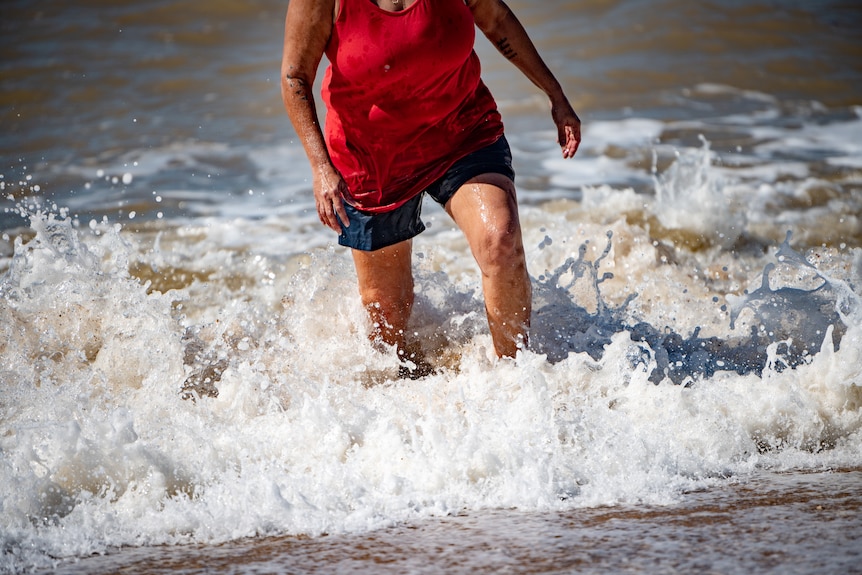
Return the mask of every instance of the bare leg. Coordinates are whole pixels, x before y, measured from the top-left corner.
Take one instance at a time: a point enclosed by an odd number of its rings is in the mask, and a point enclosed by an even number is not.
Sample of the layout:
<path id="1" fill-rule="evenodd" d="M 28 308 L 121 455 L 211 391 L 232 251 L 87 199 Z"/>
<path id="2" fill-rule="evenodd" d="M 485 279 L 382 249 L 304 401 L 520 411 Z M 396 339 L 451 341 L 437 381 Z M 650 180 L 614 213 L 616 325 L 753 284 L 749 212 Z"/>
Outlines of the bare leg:
<path id="1" fill-rule="evenodd" d="M 447 211 L 463 231 L 481 271 L 486 310 L 490 329 L 496 353 L 500 356 L 514 356 L 519 348 L 526 346 L 531 310 L 531 285 L 527 271 L 518 213 L 514 183 L 504 176 L 497 174 L 485 174 L 470 180 L 461 187 L 445 206 Z"/>
<path id="2" fill-rule="evenodd" d="M 409 240 L 371 252 L 352 249 L 362 303 L 370 313 L 374 327 L 370 335 L 371 339 L 379 339 L 387 344 L 396 346 L 399 352 L 403 354 L 405 349 L 405 331 L 414 300 L 413 281 L 411 262 L 412 248 L 412 241 Z"/>

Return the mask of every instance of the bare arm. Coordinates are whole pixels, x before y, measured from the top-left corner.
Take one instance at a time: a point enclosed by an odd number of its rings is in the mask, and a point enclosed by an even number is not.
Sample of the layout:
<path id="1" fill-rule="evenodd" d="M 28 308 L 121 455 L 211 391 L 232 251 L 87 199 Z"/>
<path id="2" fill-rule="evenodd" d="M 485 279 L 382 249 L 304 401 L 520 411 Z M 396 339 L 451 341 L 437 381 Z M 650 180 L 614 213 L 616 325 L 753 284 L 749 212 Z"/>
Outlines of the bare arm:
<path id="1" fill-rule="evenodd" d="M 349 221 L 342 202 L 342 192 L 346 190 L 346 185 L 331 161 L 317 117 L 313 88 L 317 69 L 332 31 L 335 0 L 290 0 L 287 10 L 281 71 L 281 92 L 286 111 L 307 155 L 312 170 L 315 201 L 320 221 L 337 232 L 341 231 L 336 214 L 347 227 Z"/>
<path id="2" fill-rule="evenodd" d="M 472 13 L 477 26 L 505 57 L 511 61 L 519 70 L 549 97 L 552 117 L 558 131 L 558 141 L 566 158 L 574 156 L 581 142 L 580 121 L 564 93 L 559 83 L 542 59 L 526 31 L 515 15 L 502 0 L 465 0 Z"/>

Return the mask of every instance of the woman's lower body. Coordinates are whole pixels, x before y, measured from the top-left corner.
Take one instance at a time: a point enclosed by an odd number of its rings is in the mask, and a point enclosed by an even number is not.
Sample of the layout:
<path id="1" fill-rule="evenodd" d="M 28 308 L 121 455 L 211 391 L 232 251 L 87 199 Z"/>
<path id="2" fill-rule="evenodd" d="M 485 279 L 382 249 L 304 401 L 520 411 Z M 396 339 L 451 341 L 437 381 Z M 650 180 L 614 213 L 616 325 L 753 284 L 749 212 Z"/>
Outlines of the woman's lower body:
<path id="1" fill-rule="evenodd" d="M 348 206 L 351 225 L 343 230 L 338 243 L 352 248 L 362 302 L 369 312 L 373 326 L 371 337 L 395 346 L 403 355 L 406 349 L 405 334 L 414 300 L 412 266 L 412 238 L 425 229 L 420 216 L 422 196 L 426 193 L 440 203 L 464 233 L 481 273 L 486 312 L 494 347 L 498 356 L 512 356 L 527 345 L 531 306 L 531 288 L 523 247 L 509 146 L 504 137 L 495 143 L 461 159 L 425 192 L 395 210 L 381 214 L 369 214 Z"/>

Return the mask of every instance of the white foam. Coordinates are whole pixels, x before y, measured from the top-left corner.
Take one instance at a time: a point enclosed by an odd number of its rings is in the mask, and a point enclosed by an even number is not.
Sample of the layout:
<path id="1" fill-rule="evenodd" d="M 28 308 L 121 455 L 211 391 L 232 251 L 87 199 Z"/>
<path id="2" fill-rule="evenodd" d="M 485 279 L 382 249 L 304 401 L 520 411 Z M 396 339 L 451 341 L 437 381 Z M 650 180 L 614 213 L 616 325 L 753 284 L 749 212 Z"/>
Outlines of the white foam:
<path id="1" fill-rule="evenodd" d="M 852 327 L 837 351 L 827 347 L 808 365 L 758 376 L 722 372 L 694 387 L 649 383 L 650 365 L 631 366 L 632 341 L 628 332 L 615 333 L 600 360 L 578 353 L 554 364 L 530 352 L 513 361 L 492 362 L 476 278 L 450 282 L 446 260 L 467 254 L 427 251 L 417 277 L 420 295 L 414 328 L 437 330 L 457 367 L 417 381 L 384 381 L 396 368 L 394 354 L 376 352 L 365 338 L 365 316 L 354 295 L 352 268 L 344 252 L 319 250 L 289 275 L 283 272 L 291 262 L 266 255 L 276 280 L 232 285 L 225 273 L 165 295 L 149 294 L 126 275 L 124 263 L 142 250 L 113 232 L 76 238 L 69 227 L 48 221 L 42 232 L 56 226 L 54 243 L 19 248 L 13 275 L 21 289 L 4 309 L 6 332 L 19 334 L 4 354 L 4 386 L 14 395 L 16 408 L 4 414 L 3 529 L 16 545 L 56 556 L 97 552 L 106 546 L 228 540 L 264 533 L 317 533 L 366 530 L 401 520 L 490 507 L 542 510 L 631 502 L 663 503 L 677 500 L 684 491 L 711 485 L 722 477 L 747 472 L 764 463 L 789 467 L 853 463 L 857 458 L 860 415 L 859 331 Z M 635 283 L 656 291 L 654 247 L 640 231 L 618 221 L 618 242 L 605 264 L 623 281 L 602 286 L 613 296 Z M 178 388 L 197 365 L 183 365 L 185 327 L 194 325 L 209 357 L 228 360 L 215 397 L 181 400 Z M 254 247 L 242 245 L 244 265 L 232 257 L 239 237 L 212 233 L 225 243 L 205 247 L 188 241 L 170 244 L 201 268 L 255 278 Z M 591 235 L 602 237 L 603 226 L 546 229 L 553 242 L 529 247 L 531 261 L 559 262 Z M 251 232 L 255 224 L 234 220 L 229 226 Z M 98 340 L 89 358 L 74 351 Z M 679 306 L 676 313 L 701 314 L 695 307 Z M 526 212 L 525 220 L 542 215 L 537 207 Z M 636 239 L 640 250 L 621 249 Z"/>

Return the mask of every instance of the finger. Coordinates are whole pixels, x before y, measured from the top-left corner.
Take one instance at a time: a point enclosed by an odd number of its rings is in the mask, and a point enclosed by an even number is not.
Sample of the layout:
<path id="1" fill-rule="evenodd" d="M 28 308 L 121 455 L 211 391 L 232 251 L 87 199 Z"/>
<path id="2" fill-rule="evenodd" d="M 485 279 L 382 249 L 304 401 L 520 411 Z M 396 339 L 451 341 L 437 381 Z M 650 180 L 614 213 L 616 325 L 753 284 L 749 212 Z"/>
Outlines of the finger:
<path id="1" fill-rule="evenodd" d="M 580 130 L 576 130 L 574 126 L 564 126 L 564 132 L 563 155 L 566 158 L 570 158 L 574 156 L 580 144 Z"/>
<path id="2" fill-rule="evenodd" d="M 341 232 L 341 229 L 336 218 L 335 217 L 331 201 L 327 200 L 321 200 L 317 205 L 318 216 L 321 223 L 324 225 L 337 232 Z"/>
<path id="3" fill-rule="evenodd" d="M 344 202 L 339 197 L 333 198 L 333 206 L 336 213 L 340 221 L 343 225 L 346 228 L 350 226 L 349 218 L 346 210 L 344 206 Z M 340 232 L 340 227 L 338 231 Z"/>
<path id="4" fill-rule="evenodd" d="M 566 151 L 568 155 L 568 158 L 574 157 L 579 147 L 580 140 L 574 137 L 569 140 Z"/>
<path id="5" fill-rule="evenodd" d="M 323 223 L 334 231 L 340 233 L 341 231 L 341 227 L 335 214 L 337 214 L 333 208 L 332 202 L 327 201 L 326 203 L 327 209 L 325 215 L 326 219 Z"/>
<path id="6" fill-rule="evenodd" d="M 558 142 L 560 146 L 563 151 L 564 157 L 567 154 L 570 140 L 570 127 L 563 124 L 559 128 Z"/>

